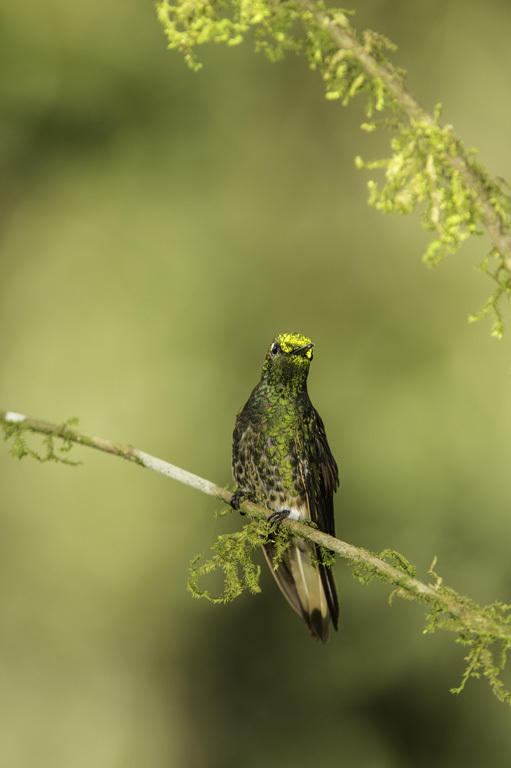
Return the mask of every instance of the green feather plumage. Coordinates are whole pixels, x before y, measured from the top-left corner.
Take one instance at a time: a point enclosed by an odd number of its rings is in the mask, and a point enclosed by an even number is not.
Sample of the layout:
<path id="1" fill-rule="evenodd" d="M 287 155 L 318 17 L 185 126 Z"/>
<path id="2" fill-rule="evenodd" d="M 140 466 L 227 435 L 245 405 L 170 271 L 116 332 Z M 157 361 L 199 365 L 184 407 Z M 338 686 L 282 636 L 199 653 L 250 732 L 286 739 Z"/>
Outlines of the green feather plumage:
<path id="1" fill-rule="evenodd" d="M 338 485 L 338 468 L 329 448 L 322 420 L 310 401 L 307 390 L 307 378 L 312 357 L 313 342 L 299 334 L 287 333 L 276 336 L 267 352 L 260 381 L 237 416 L 233 437 L 233 474 L 239 490 L 252 495 L 264 506 L 282 515 L 315 522 L 319 529 L 331 535 L 335 534 L 333 495 Z M 330 620 L 337 629 L 339 609 L 336 590 L 331 568 L 322 564 L 316 569 L 310 562 L 318 560 L 317 548 L 293 536 L 289 548 L 276 571 L 273 564 L 273 547 L 270 541 L 265 546 L 265 554 L 279 587 L 294 609 L 301 615 L 313 637 L 326 643 Z"/>

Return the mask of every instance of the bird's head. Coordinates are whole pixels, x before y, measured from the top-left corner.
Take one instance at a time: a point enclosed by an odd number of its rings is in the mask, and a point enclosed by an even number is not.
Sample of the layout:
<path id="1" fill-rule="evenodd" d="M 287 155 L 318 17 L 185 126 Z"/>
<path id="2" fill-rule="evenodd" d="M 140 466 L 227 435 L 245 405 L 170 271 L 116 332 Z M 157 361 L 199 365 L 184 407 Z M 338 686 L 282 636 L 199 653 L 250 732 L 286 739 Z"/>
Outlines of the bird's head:
<path id="1" fill-rule="evenodd" d="M 281 333 L 274 338 L 267 352 L 264 362 L 262 376 L 270 383 L 278 385 L 296 385 L 305 384 L 308 374 L 311 361 L 313 357 L 313 350 L 314 344 L 306 337 L 297 333 Z"/>

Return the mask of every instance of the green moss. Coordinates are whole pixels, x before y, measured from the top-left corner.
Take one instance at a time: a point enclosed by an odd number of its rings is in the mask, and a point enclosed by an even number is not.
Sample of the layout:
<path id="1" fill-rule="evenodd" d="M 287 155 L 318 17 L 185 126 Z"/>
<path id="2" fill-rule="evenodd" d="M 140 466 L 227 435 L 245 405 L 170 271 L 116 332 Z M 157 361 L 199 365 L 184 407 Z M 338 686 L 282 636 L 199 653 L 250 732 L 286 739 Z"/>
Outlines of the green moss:
<path id="1" fill-rule="evenodd" d="M 219 536 L 217 541 L 212 548 L 214 553 L 213 557 L 201 563 L 202 556 L 198 555 L 191 560 L 187 588 L 194 597 L 204 598 L 216 604 L 230 602 L 247 590 L 253 594 L 260 592 L 259 581 L 261 567 L 253 563 L 252 558 L 254 550 L 260 549 L 265 539 L 267 526 L 262 520 L 253 520 L 239 531 Z M 208 575 L 218 571 L 223 577 L 223 588 L 219 593 L 213 594 L 207 589 L 199 587 L 199 583 Z"/>
<path id="2" fill-rule="evenodd" d="M 405 214 L 414 211 L 418 204 L 423 204 L 422 222 L 425 228 L 437 232 L 437 236 L 428 247 L 423 259 L 430 267 L 440 262 L 445 255 L 455 252 L 469 236 L 477 233 L 482 220 L 481 206 L 474 191 L 464 183 L 460 170 L 453 169 L 451 158 L 457 154 L 457 142 L 453 137 L 450 128 L 423 121 L 412 121 L 406 126 L 396 126 L 396 134 L 391 143 L 393 155 L 386 159 L 365 163 L 357 157 L 357 167 L 384 170 L 386 183 L 379 185 L 373 181 L 368 182 L 370 204 L 385 213 Z"/>
<path id="3" fill-rule="evenodd" d="M 19 459 L 30 457 L 42 463 L 51 461 L 77 467 L 82 462 L 69 460 L 68 455 L 74 445 L 71 438 L 65 436 L 67 429 L 74 427 L 78 424 L 78 419 L 72 417 L 55 429 L 62 435 L 47 434 L 39 439 L 44 450 L 37 450 L 29 445 L 26 433 L 32 430 L 22 421 L 13 422 L 2 419 L 1 423 L 5 441 L 12 441 L 12 445 L 8 454 Z"/>
<path id="4" fill-rule="evenodd" d="M 437 600 L 431 602 L 424 633 L 432 633 L 439 629 L 446 629 L 457 633 L 456 642 L 469 648 L 465 660 L 467 665 L 459 686 L 450 690 L 458 695 L 464 688 L 469 679 L 484 676 L 498 699 L 511 705 L 511 692 L 506 689 L 501 678 L 506 663 L 507 653 L 511 647 L 511 605 L 497 602 L 481 607 L 469 598 L 460 595 L 453 590 L 443 585 L 442 580 L 435 571 L 436 557 L 428 573 L 435 579 L 435 591 L 438 596 Z"/>

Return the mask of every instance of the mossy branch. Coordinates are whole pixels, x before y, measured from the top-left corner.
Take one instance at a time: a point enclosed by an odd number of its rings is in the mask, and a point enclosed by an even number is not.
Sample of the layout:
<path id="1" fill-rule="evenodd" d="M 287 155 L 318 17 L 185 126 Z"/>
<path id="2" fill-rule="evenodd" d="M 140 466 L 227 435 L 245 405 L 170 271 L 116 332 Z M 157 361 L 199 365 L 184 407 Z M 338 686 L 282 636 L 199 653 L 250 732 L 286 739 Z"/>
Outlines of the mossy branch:
<path id="1" fill-rule="evenodd" d="M 456 632 L 458 642 L 468 647 L 467 667 L 459 687 L 452 692 L 460 693 L 469 677 L 486 676 L 496 697 L 511 705 L 511 694 L 504 686 L 501 675 L 511 643 L 511 606 L 496 602 L 483 607 L 443 585 L 442 580 L 434 571 L 435 561 L 429 572 L 433 583 L 422 582 L 416 577 L 415 570 L 402 555 L 392 550 L 384 550 L 380 556 L 323 533 L 310 525 L 285 519 L 276 549 L 281 555 L 290 532 L 318 544 L 326 557 L 334 552 L 352 564 L 354 576 L 364 584 L 376 578 L 394 587 L 389 600 L 398 597 L 423 602 L 429 607 L 425 632 L 431 633 L 441 628 Z M 0 420 L 6 440 L 12 441 L 11 455 L 20 458 L 30 456 L 41 461 L 62 461 L 69 465 L 68 453 L 73 443 L 110 453 L 159 473 L 229 504 L 232 494 L 229 490 L 128 445 L 89 435 L 76 429 L 73 420 L 58 425 L 9 411 L 0 411 Z M 257 504 L 246 501 L 241 504 L 242 511 L 249 515 L 249 521 L 240 532 L 220 536 L 212 559 L 198 567 L 196 557 L 192 562 L 189 590 L 196 596 L 206 597 L 215 602 L 224 602 L 234 598 L 246 589 L 253 593 L 258 592 L 259 567 L 252 562 L 252 552 L 262 545 L 268 533 L 266 519 L 270 512 Z M 215 597 L 197 585 L 201 577 L 217 568 L 224 572 L 225 586 L 222 596 Z M 45 435 L 45 454 L 41 455 L 27 445 L 27 432 Z M 62 442 L 58 447 L 55 442 L 59 437 Z"/>
<path id="2" fill-rule="evenodd" d="M 356 157 L 357 167 L 384 171 L 384 184 L 369 181 L 369 203 L 384 213 L 408 213 L 421 206 L 423 227 L 437 233 L 424 254 L 425 262 L 434 266 L 447 255 L 456 251 L 468 237 L 480 234 L 481 226 L 486 229 L 492 244 L 484 269 L 495 283 L 495 289 L 480 311 L 470 316 L 471 322 L 489 315 L 493 317 L 492 335 L 502 337 L 503 325 L 499 304 L 502 297 L 511 295 L 511 196 L 507 182 L 491 178 L 483 166 L 475 160 L 476 151 L 465 147 L 450 125 L 440 124 L 440 104 L 431 115 L 404 85 L 404 72 L 393 65 L 386 55 L 397 48 L 383 36 L 368 30 L 359 35 L 350 23 L 350 12 L 326 7 L 321 0 L 205 0 L 160 0 L 156 8 L 170 47 L 180 49 L 191 69 L 200 69 L 195 48 L 206 42 L 220 42 L 232 46 L 241 43 L 250 31 L 254 33 L 256 50 L 262 51 L 274 62 L 290 51 L 303 55 L 311 68 L 320 72 L 326 85 L 326 98 L 340 100 L 345 106 L 357 95 L 365 95 L 368 120 L 361 127 L 370 132 L 383 125 L 391 131 L 391 156 L 370 163 Z M 381 119 L 373 120 L 379 112 Z"/>

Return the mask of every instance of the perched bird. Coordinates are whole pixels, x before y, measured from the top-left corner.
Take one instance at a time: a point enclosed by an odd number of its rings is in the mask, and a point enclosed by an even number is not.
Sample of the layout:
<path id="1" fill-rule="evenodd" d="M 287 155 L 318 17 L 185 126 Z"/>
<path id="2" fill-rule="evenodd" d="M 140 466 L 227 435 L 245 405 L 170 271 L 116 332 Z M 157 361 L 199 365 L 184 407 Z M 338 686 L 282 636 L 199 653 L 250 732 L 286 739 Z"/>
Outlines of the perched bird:
<path id="1" fill-rule="evenodd" d="M 307 389 L 307 380 L 314 344 L 305 336 L 295 333 L 283 333 L 276 336 L 268 349 L 263 366 L 261 380 L 237 415 L 233 436 L 232 466 L 234 478 L 238 489 L 230 503 L 237 509 L 242 497 L 248 497 L 275 512 L 270 518 L 278 523 L 287 517 L 296 520 L 312 520 L 321 531 L 335 536 L 333 495 L 339 484 L 337 465 L 330 450 L 322 420 L 310 401 Z M 324 643 L 328 640 L 330 620 L 337 631 L 339 610 L 336 588 L 331 568 L 321 564 L 315 568 L 310 556 L 317 562 L 316 546 L 294 537 L 276 571 L 273 564 L 274 544 L 268 540 L 264 546 L 266 558 L 279 587 L 292 607 L 304 620 L 311 635 Z"/>

